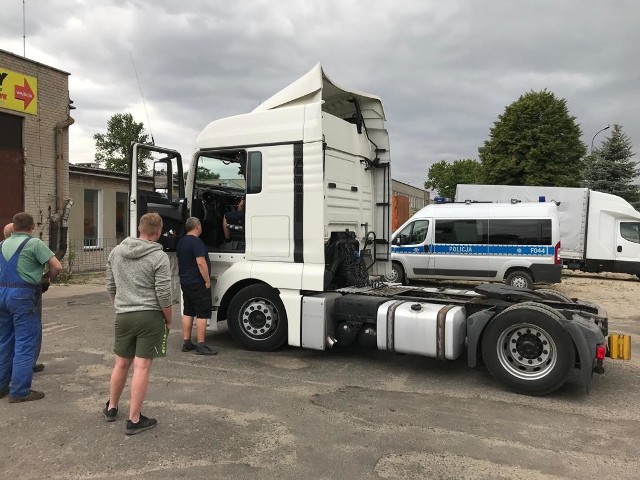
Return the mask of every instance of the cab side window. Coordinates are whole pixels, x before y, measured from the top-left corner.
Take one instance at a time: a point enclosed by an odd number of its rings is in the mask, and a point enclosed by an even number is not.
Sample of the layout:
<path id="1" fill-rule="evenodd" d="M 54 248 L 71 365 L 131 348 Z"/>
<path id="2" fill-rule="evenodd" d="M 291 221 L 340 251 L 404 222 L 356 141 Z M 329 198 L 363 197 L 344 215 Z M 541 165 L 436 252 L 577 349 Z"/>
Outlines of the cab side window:
<path id="1" fill-rule="evenodd" d="M 410 244 L 418 244 L 423 243 L 426 237 L 429 223 L 428 220 L 419 220 L 415 222 L 414 221 L 412 230 Z"/>
<path id="2" fill-rule="evenodd" d="M 400 245 L 405 245 L 409 244 L 411 236 L 411 232 L 413 225 L 414 224 L 409 224 L 398 233 L 399 242 L 396 242 Z"/>
<path id="3" fill-rule="evenodd" d="M 429 220 L 418 220 L 408 225 L 398 233 L 399 245 L 411 245 L 423 243 L 425 239 L 428 231 Z"/>
<path id="4" fill-rule="evenodd" d="M 640 222 L 620 222 L 620 233 L 622 237 L 626 240 L 630 242 L 636 243 L 640 243 Z"/>

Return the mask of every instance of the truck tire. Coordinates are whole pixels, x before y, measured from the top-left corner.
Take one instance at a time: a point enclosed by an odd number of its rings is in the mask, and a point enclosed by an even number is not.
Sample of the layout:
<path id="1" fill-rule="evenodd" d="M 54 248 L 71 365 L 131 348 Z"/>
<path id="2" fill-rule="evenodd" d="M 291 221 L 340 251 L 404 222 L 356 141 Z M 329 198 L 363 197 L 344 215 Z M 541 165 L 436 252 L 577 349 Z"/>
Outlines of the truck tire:
<path id="1" fill-rule="evenodd" d="M 386 281 L 392 283 L 400 283 L 403 285 L 408 285 L 403 267 L 400 263 L 394 261 L 392 264 L 392 269 L 390 274 L 384 277 Z"/>
<path id="2" fill-rule="evenodd" d="M 509 307 L 492 319 L 483 333 L 482 346 L 482 354 L 485 365 L 493 377 L 500 383 L 519 393 L 530 395 L 544 395 L 552 392 L 564 385 L 575 361 L 575 348 L 569 335 L 559 322 L 560 314 L 552 308 L 545 305 L 532 302 L 526 302 Z"/>
<path id="3" fill-rule="evenodd" d="M 523 270 L 512 270 L 505 278 L 505 284 L 518 288 L 525 289 L 533 289 L 533 279 L 531 275 L 527 272 Z"/>
<path id="4" fill-rule="evenodd" d="M 551 289 L 537 289 L 533 291 L 539 295 L 546 300 L 562 302 L 567 303 L 576 303 L 572 299 L 561 293 L 555 290 Z"/>
<path id="5" fill-rule="evenodd" d="M 276 290 L 264 284 L 256 284 L 244 288 L 234 296 L 229 305 L 227 318 L 228 328 L 233 339 L 246 350 L 272 351 L 282 346 L 287 341 L 287 318 L 285 308 Z"/>

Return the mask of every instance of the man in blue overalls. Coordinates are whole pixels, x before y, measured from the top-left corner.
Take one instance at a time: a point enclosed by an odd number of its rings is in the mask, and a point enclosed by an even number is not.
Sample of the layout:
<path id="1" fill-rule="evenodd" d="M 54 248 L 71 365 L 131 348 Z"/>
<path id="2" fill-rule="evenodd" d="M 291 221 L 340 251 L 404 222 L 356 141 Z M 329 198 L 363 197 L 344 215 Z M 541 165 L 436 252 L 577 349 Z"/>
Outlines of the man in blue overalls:
<path id="1" fill-rule="evenodd" d="M 33 367 L 38 342 L 41 334 L 40 317 L 37 306 L 41 292 L 41 285 L 45 265 L 49 264 L 49 271 L 43 276 L 50 279 L 54 277 L 63 269 L 60 262 L 42 240 L 30 237 L 34 227 L 33 217 L 29 213 L 21 212 L 13 216 L 14 232 L 11 237 L 0 243 L 0 398 L 9 394 L 9 403 L 37 400 L 44 398 L 44 393 L 31 390 Z"/>

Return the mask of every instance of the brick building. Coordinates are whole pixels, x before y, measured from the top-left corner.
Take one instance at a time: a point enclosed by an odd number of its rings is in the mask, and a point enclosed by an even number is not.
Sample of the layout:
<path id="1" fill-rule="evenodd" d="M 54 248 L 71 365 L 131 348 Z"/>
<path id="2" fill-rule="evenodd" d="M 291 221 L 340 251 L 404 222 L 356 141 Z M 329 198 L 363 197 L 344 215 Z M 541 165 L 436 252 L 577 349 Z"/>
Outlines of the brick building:
<path id="1" fill-rule="evenodd" d="M 34 236 L 40 236 L 55 252 L 66 247 L 66 227 L 65 208 L 69 203 L 69 154 L 68 129 L 73 123 L 70 113 L 70 104 L 68 84 L 68 73 L 0 49 L 0 189 L 2 200 L 0 204 L 0 226 L 10 222 L 12 215 L 22 210 L 33 214 L 36 225 Z"/>

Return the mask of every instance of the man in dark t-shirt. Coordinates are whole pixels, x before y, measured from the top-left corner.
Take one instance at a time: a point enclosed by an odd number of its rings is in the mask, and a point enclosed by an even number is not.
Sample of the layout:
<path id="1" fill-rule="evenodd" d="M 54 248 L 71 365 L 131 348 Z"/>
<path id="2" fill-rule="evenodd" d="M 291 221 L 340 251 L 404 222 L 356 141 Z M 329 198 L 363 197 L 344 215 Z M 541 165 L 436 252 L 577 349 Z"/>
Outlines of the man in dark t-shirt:
<path id="1" fill-rule="evenodd" d="M 197 217 L 189 217 L 185 222 L 186 235 L 180 239 L 177 245 L 177 253 L 180 283 L 183 296 L 183 314 L 182 319 L 183 343 L 182 352 L 193 351 L 201 355 L 214 355 L 218 352 L 212 349 L 204 343 L 207 321 L 211 316 L 212 307 L 211 288 L 210 265 L 207 248 L 203 241 L 199 237 L 202 232 L 202 225 Z M 197 344 L 193 343 L 191 339 L 194 318 L 196 318 L 196 334 Z"/>

